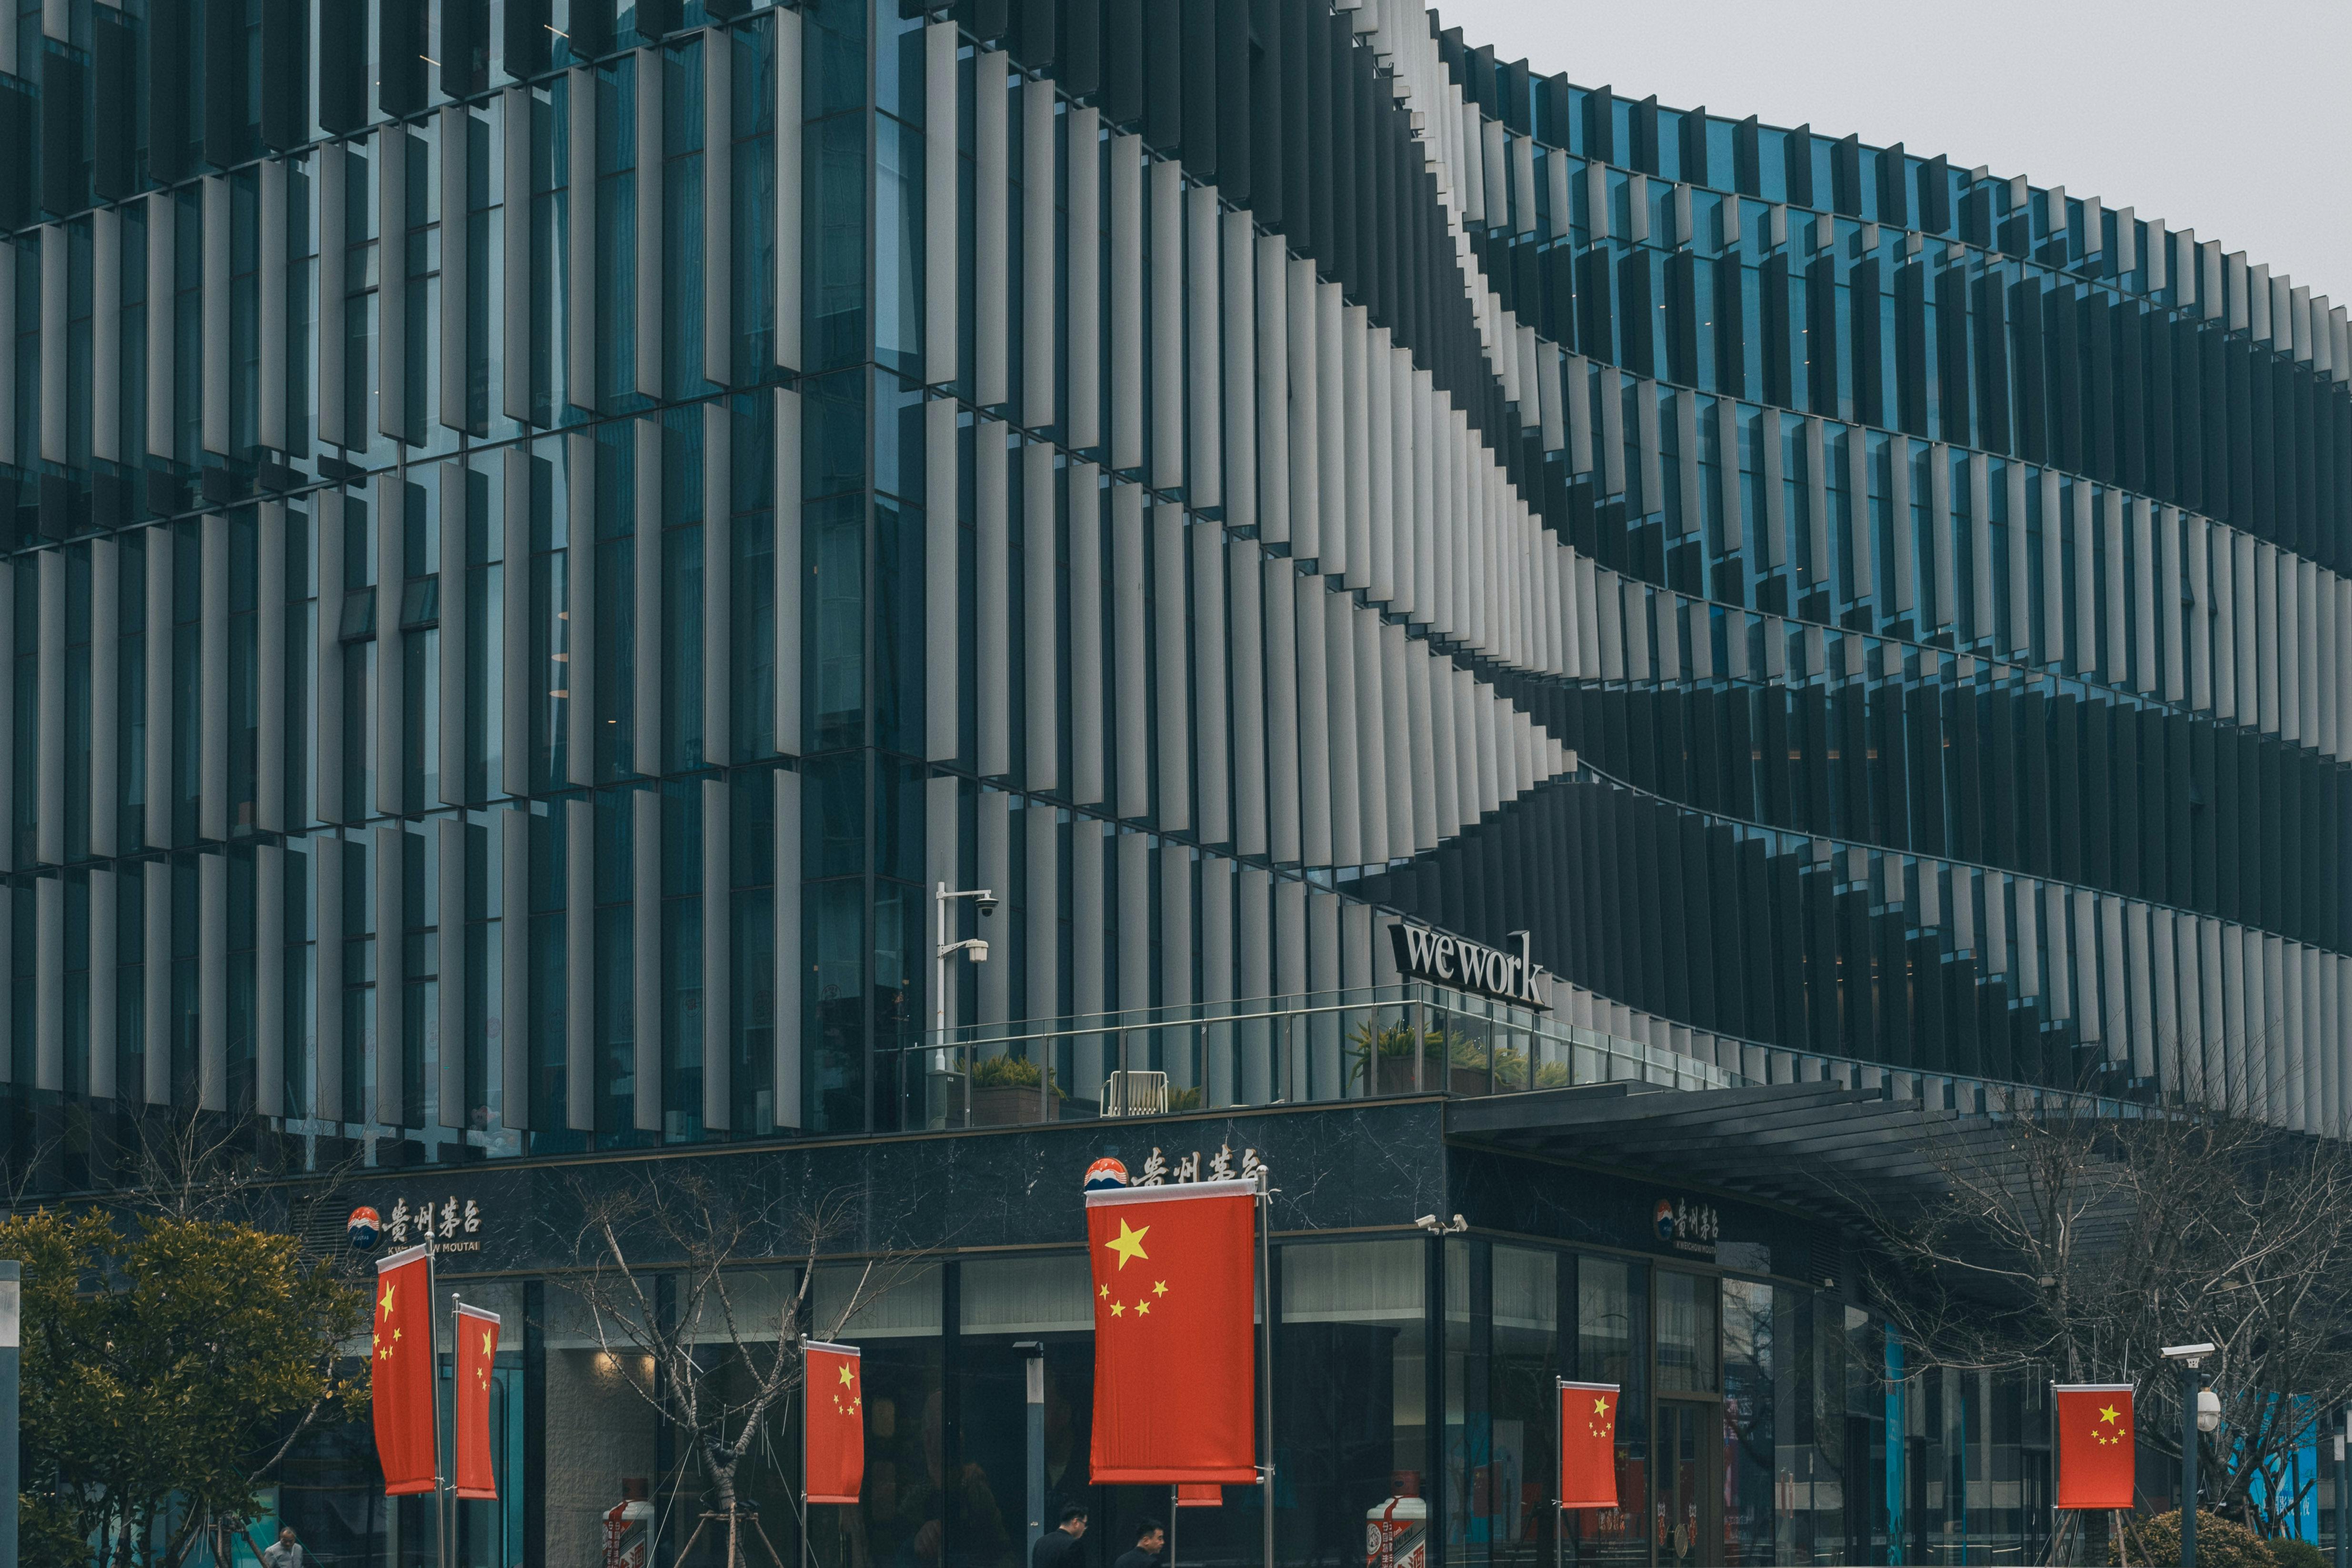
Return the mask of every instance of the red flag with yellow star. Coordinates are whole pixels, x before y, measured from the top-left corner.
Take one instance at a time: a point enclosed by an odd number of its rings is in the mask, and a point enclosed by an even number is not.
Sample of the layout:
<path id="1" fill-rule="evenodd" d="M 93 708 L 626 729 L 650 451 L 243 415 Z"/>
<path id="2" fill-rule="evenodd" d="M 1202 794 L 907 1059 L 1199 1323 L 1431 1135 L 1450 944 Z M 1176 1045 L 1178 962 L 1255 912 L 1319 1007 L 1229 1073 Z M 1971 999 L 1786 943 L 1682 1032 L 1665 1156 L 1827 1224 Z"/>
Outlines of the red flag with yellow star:
<path id="1" fill-rule="evenodd" d="M 454 1403 L 454 1481 L 456 1495 L 461 1499 L 495 1500 L 498 1496 L 493 1468 L 489 1420 L 490 1389 L 494 1379 L 494 1362 L 500 1329 L 500 1316 L 482 1309 L 460 1304 L 456 1314 L 457 1364 Z"/>
<path id="2" fill-rule="evenodd" d="M 1241 1181 L 1213 1181 L 1164 1186 L 1096 1190 L 1085 1194 L 1097 1327 L 1091 1465 L 1094 1484 L 1255 1483 L 1254 1184 Z"/>
<path id="3" fill-rule="evenodd" d="M 421 1246 L 396 1252 L 380 1260 L 372 1339 L 371 1387 L 373 1429 L 387 1496 L 433 1492 L 437 1482 L 431 1249 Z"/>
<path id="4" fill-rule="evenodd" d="M 2134 1506 L 2135 1453 L 2132 1386 L 2128 1384 L 2053 1385 L 2053 1427 L 2058 1453 L 2055 1508 L 2089 1510 L 2128 1510 Z"/>
<path id="5" fill-rule="evenodd" d="M 1559 1506 L 1562 1508 L 1612 1510 L 1618 1507 L 1614 1434 L 1620 1394 L 1619 1384 L 1559 1381 L 1559 1446 L 1560 1466 Z"/>
<path id="6" fill-rule="evenodd" d="M 811 1503 L 854 1504 L 859 1500 L 864 1465 L 862 1354 L 857 1347 L 807 1341 L 804 1345 L 808 1412 L 804 1426 L 805 1500 Z"/>

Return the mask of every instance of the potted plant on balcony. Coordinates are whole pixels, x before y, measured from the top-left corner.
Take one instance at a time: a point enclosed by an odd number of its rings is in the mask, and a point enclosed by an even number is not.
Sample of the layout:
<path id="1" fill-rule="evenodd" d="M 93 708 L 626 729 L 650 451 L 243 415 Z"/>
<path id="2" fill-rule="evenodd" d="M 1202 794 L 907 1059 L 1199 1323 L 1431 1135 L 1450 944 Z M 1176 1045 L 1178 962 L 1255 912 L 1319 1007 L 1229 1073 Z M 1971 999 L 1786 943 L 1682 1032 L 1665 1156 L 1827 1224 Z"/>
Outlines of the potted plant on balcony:
<path id="1" fill-rule="evenodd" d="M 1414 1060 L 1416 1039 L 1423 1058 L 1421 1086 L 1423 1092 L 1444 1090 L 1458 1093 L 1485 1093 L 1484 1060 L 1475 1042 L 1451 1039 L 1444 1029 L 1416 1030 L 1405 1021 L 1377 1027 L 1369 1021 L 1357 1026 L 1349 1036 L 1349 1075 L 1376 1096 L 1415 1092 Z"/>
<path id="2" fill-rule="evenodd" d="M 1406 1022 L 1379 1027 L 1368 1020 L 1353 1028 L 1348 1036 L 1349 1076 L 1370 1095 L 1389 1095 L 1413 1090 L 1413 1054 L 1417 1032 Z"/>
<path id="3" fill-rule="evenodd" d="M 1571 1080 L 1567 1064 L 1556 1060 L 1537 1063 L 1531 1086 L 1527 1054 L 1516 1046 L 1496 1047 L 1475 1036 L 1452 1035 L 1441 1028 L 1420 1031 L 1423 1092 L 1441 1090 L 1462 1096 L 1481 1096 L 1490 1092 L 1489 1059 L 1493 1066 L 1492 1089 L 1497 1092 L 1564 1086 Z M 1349 1036 L 1349 1076 L 1377 1096 L 1413 1092 L 1415 1032 L 1409 1023 L 1399 1023 L 1377 1028 L 1369 1023 L 1358 1026 Z"/>
<path id="4" fill-rule="evenodd" d="M 1484 1096 L 1496 1089 L 1512 1087 L 1507 1062 L 1495 1059 L 1498 1053 L 1490 1040 L 1475 1035 L 1450 1034 L 1444 1039 L 1447 1091 L 1457 1096 Z M 1489 1079 L 1490 1060 L 1499 1075 Z M 1509 1047 L 1503 1047 L 1502 1055 L 1510 1055 Z"/>
<path id="5" fill-rule="evenodd" d="M 973 1063 L 971 1077 L 971 1125 L 994 1126 L 1033 1123 L 1047 1118 L 1042 1114 L 1039 1097 L 1040 1067 L 1035 1061 L 1006 1055 L 983 1058 Z M 1054 1118 L 1058 1119 L 1059 1102 L 1065 1094 L 1057 1083 L 1049 1083 L 1047 1091 L 1055 1106 Z"/>
<path id="6" fill-rule="evenodd" d="M 1559 1059 L 1538 1059 L 1534 1063 L 1531 1081 L 1528 1050 L 1517 1045 L 1505 1045 L 1493 1047 L 1496 1092 L 1514 1092 L 1527 1089 L 1566 1087 L 1572 1079 L 1568 1063 Z M 1469 1065 L 1473 1072 L 1483 1072 L 1484 1058 Z"/>

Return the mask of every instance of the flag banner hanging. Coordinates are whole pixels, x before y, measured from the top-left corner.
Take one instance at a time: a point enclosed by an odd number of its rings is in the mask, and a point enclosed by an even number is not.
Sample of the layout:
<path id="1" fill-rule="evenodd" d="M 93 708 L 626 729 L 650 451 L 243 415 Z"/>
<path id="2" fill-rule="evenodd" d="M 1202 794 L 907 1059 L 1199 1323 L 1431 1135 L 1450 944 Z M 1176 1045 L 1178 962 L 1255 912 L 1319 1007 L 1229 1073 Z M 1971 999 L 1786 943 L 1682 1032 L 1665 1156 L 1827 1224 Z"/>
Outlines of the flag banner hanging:
<path id="1" fill-rule="evenodd" d="M 1255 1185 L 1248 1181 L 1228 1180 L 1089 1191 L 1085 1195 L 1096 1326 L 1096 1360 L 1091 1466 L 1094 1484 L 1256 1484 L 1254 1236 Z"/>
<path id="2" fill-rule="evenodd" d="M 1619 1505 L 1616 1480 L 1614 1430 L 1621 1391 L 1618 1384 L 1563 1381 L 1559 1383 L 1559 1444 L 1560 1466 L 1559 1506 L 1564 1509 L 1616 1509 Z"/>
<path id="3" fill-rule="evenodd" d="M 372 1342 L 371 1389 L 373 1429 L 387 1496 L 432 1492 L 437 1485 L 434 1325 L 430 1248 L 419 1246 L 394 1253 L 379 1261 Z"/>
<path id="4" fill-rule="evenodd" d="M 498 1495 L 493 1467 L 489 1420 L 490 1391 L 495 1379 L 495 1358 L 500 1330 L 500 1316 L 484 1310 L 460 1304 L 455 1318 L 457 1365 L 454 1400 L 454 1488 L 458 1499 L 495 1500 Z"/>
<path id="5" fill-rule="evenodd" d="M 1179 1483 L 1176 1487 L 1175 1507 L 1179 1508 L 1205 1507 L 1223 1507 L 1223 1486 L 1215 1483 Z"/>
<path id="6" fill-rule="evenodd" d="M 2089 1510 L 2128 1510 L 2134 1507 L 2135 1448 L 2132 1384 L 2053 1385 L 2053 1424 L 2058 1459 L 2055 1509 Z"/>
<path id="7" fill-rule="evenodd" d="M 805 1500 L 810 1503 L 854 1504 L 859 1501 L 864 1468 L 864 1438 L 862 1356 L 857 1347 L 811 1341 L 804 1343 L 804 1373 L 808 1408 L 804 1429 Z"/>

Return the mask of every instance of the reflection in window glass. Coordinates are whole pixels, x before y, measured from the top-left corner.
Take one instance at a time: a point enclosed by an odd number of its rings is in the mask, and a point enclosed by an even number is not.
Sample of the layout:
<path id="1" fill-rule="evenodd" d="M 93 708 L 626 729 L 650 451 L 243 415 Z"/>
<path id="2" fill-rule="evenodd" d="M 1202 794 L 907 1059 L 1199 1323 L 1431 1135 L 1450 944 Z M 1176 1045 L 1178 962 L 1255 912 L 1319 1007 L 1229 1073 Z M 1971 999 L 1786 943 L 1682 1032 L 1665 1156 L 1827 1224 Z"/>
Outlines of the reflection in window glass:
<path id="1" fill-rule="evenodd" d="M 1646 1321 L 1645 1268 L 1622 1260 L 1586 1257 L 1577 1261 L 1577 1379 L 1617 1384 L 1621 1390 L 1616 1434 L 1619 1510 L 1607 1511 L 1580 1510 L 1571 1516 L 1579 1563 L 1648 1565 L 1650 1555 L 1647 1541 L 1647 1390 L 1643 1326 Z"/>
<path id="2" fill-rule="evenodd" d="M 1774 1482 L 1778 1470 L 1774 1386 L 1774 1289 L 1769 1285 L 1736 1279 L 1722 1281 L 1722 1350 L 1726 1404 L 1724 1412 L 1726 1533 L 1730 1562 L 1768 1563 L 1774 1561 L 1776 1513 Z"/>
<path id="3" fill-rule="evenodd" d="M 1657 1376 L 1660 1392 L 1708 1392 L 1716 1387 L 1717 1310 L 1715 1281 L 1693 1276 L 1660 1271 L 1656 1282 Z"/>
<path id="4" fill-rule="evenodd" d="M 1492 1563 L 1527 1568 L 1550 1561 L 1546 1499 L 1554 1494 L 1546 1482 L 1557 1470 L 1553 1446 L 1559 1310 L 1558 1258 L 1548 1252 L 1496 1245 L 1492 1251 L 1492 1351 L 1489 1366 L 1493 1466 L 1486 1520 Z"/>
<path id="5" fill-rule="evenodd" d="M 1430 1497 L 1430 1456 L 1425 1430 L 1427 1354 L 1424 1323 L 1425 1243 L 1417 1238 L 1283 1247 L 1280 1259 L 1282 1324 L 1275 1347 L 1276 1452 L 1295 1480 L 1285 1488 L 1276 1523 L 1278 1559 L 1290 1562 L 1328 1560 L 1332 1542 L 1361 1541 L 1367 1511 L 1393 1499 L 1417 1500 Z"/>

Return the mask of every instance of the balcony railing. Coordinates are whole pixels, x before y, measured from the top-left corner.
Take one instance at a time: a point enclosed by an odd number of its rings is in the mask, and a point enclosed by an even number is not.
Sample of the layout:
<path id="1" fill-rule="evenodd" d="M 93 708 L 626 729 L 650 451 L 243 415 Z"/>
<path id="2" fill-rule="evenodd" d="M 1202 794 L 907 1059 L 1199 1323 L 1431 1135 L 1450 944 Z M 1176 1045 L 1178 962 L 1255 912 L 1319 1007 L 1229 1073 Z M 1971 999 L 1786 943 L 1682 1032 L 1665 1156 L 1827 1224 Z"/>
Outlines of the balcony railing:
<path id="1" fill-rule="evenodd" d="M 1738 1087 L 1752 1080 L 1675 1051 L 1568 1024 L 1547 1014 L 1429 984 L 1409 984 L 957 1027 L 898 1053 L 898 1088 L 905 1128 L 961 1128 L 1362 1100 L 1431 1093 L 1478 1097 L 1629 1079 L 1679 1089 Z"/>

